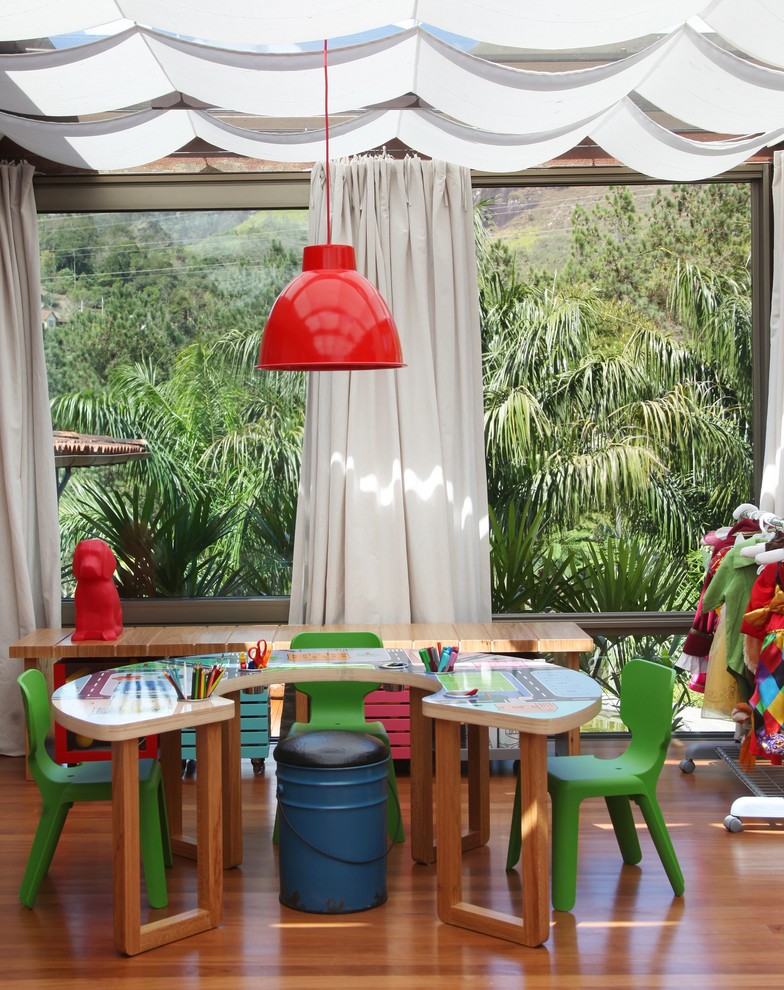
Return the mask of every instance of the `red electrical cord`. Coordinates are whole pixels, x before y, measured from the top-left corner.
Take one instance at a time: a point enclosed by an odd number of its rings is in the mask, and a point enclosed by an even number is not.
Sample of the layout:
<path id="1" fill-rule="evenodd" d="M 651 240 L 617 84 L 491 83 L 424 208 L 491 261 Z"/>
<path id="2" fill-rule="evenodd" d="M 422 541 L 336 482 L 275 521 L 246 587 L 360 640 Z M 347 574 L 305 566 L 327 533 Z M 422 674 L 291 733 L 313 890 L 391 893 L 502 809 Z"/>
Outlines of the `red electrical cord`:
<path id="1" fill-rule="evenodd" d="M 327 51 L 327 39 L 325 39 L 323 49 L 324 89 L 325 144 L 326 196 L 327 244 L 331 244 L 331 209 L 330 194 L 329 135 L 329 109 L 328 74 Z"/>

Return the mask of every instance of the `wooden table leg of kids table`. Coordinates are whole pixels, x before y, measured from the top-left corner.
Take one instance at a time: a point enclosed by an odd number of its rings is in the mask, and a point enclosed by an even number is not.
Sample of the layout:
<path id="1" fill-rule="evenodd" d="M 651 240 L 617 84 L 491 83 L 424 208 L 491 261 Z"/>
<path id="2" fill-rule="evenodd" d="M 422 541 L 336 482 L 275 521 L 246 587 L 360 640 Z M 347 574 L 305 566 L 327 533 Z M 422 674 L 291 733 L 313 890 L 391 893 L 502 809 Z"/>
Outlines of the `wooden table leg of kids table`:
<path id="1" fill-rule="evenodd" d="M 422 699 L 434 691 L 430 689 L 423 690 L 411 687 L 410 692 L 410 735 L 411 750 L 410 773 L 411 815 L 411 841 L 412 857 L 416 862 L 428 864 L 437 859 L 437 848 L 434 840 L 433 769 L 433 720 L 422 714 Z M 490 835 L 489 802 L 489 732 L 485 726 L 469 725 L 467 729 L 468 783 L 468 832 L 462 836 L 462 849 L 468 850 L 487 843 Z"/>
<path id="2" fill-rule="evenodd" d="M 217 927 L 222 921 L 222 816 L 221 805 L 220 726 L 214 722 L 195 726 L 198 770 L 196 783 L 197 797 L 197 836 L 199 851 L 197 859 L 197 908 L 141 924 L 140 910 L 140 851 L 139 838 L 138 739 L 119 740 L 112 743 L 113 778 L 112 812 L 114 844 L 113 885 L 114 907 L 114 939 L 117 950 L 127 955 L 134 955 L 185 937 Z"/>
<path id="3" fill-rule="evenodd" d="M 523 788 L 521 812 L 525 831 L 522 853 L 522 915 L 518 916 L 502 913 L 464 900 L 462 882 L 462 856 L 464 839 L 461 835 L 460 742 L 460 723 L 453 721 L 436 720 L 436 789 L 438 804 L 437 902 L 439 918 L 446 923 L 533 947 L 542 944 L 549 936 L 550 916 L 549 861 L 546 771 L 546 736 L 520 733 L 521 779 Z"/>
<path id="4" fill-rule="evenodd" d="M 222 801 L 223 835 L 223 866 L 227 869 L 239 866 L 242 860 L 241 751 L 241 732 L 237 699 L 230 694 L 226 698 L 235 702 L 235 716 L 220 723 L 221 743 L 221 765 L 220 769 Z M 160 736 L 159 749 L 173 853 L 195 860 L 197 851 L 196 837 L 183 833 L 182 799 L 183 791 L 181 747 L 179 732 L 171 732 Z M 197 758 L 196 782 L 202 769 Z"/>

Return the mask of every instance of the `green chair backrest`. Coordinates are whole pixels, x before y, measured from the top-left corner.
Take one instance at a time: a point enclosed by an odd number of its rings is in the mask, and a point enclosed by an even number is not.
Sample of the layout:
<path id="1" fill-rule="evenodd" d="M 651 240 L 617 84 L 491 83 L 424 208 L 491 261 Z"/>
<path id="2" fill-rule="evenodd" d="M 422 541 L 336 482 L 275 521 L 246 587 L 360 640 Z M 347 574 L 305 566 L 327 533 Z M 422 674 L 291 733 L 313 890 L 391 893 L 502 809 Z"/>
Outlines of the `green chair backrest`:
<path id="1" fill-rule="evenodd" d="M 632 735 L 629 745 L 622 759 L 631 771 L 640 776 L 657 778 L 666 758 L 672 731 L 672 714 L 675 671 L 666 665 L 640 659 L 635 659 L 627 662 L 622 671 L 620 697 L 620 717 Z"/>
<path id="2" fill-rule="evenodd" d="M 291 649 L 322 648 L 342 648 L 383 647 L 383 639 L 374 632 L 361 630 L 359 631 L 307 631 L 296 634 L 292 639 L 290 645 Z"/>
<path id="3" fill-rule="evenodd" d="M 383 647 L 383 641 L 379 635 L 372 631 L 308 631 L 296 634 L 291 641 L 290 648 L 295 649 L 326 649 L 331 648 L 338 649 L 370 647 Z M 377 689 L 380 685 L 373 683 L 351 682 L 316 682 L 312 684 L 306 683 L 296 683 L 296 689 L 311 698 L 318 695 L 323 704 L 350 708 L 353 703 L 360 704 L 366 695 Z"/>
<path id="4" fill-rule="evenodd" d="M 45 678 L 40 670 L 34 668 L 24 671 L 18 680 L 21 690 L 27 728 L 30 771 L 37 780 L 36 772 L 54 765 L 45 748 L 45 742 L 50 729 L 51 721 L 47 686 Z"/>

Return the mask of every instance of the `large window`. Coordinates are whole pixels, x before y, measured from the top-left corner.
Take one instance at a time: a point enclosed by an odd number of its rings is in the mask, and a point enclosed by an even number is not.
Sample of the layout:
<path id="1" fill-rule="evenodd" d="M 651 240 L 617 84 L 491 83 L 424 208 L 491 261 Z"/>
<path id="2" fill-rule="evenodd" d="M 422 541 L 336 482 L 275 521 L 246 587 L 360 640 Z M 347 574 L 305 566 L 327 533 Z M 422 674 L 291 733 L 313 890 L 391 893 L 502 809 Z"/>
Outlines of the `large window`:
<path id="1" fill-rule="evenodd" d="M 765 260 L 767 177 L 762 169 L 744 169 L 732 181 L 685 187 L 654 186 L 626 173 L 571 170 L 475 182 L 485 373 L 488 478 L 493 520 L 494 606 L 497 612 L 659 613 L 693 609 L 700 534 L 751 494 L 759 464 L 766 353 L 764 337 L 769 289 Z M 122 593 L 140 596 L 203 596 L 283 602 L 276 617 L 285 620 L 304 399 L 303 376 L 252 372 L 261 325 L 277 292 L 299 268 L 307 227 L 307 175 L 208 180 L 203 175 L 185 180 L 61 179 L 39 185 L 45 338 L 56 429 L 147 440 L 152 455 L 146 462 L 74 470 L 61 496 L 64 575 L 69 576 L 72 548 L 82 535 L 101 535 L 123 548 Z M 626 567 L 627 580 L 599 580 Z"/>
<path id="2" fill-rule="evenodd" d="M 700 584 L 691 573 L 692 554 L 705 531 L 725 524 L 736 505 L 751 500 L 753 485 L 751 202 L 748 182 L 725 182 L 702 185 L 533 186 L 478 189 L 480 282 L 483 318 L 487 460 L 493 521 L 494 607 L 497 612 L 547 611 L 610 612 L 681 610 L 694 607 Z"/>
<path id="3" fill-rule="evenodd" d="M 238 598 L 288 595 L 304 404 L 304 376 L 254 373 L 260 328 L 278 292 L 300 267 L 308 219 L 305 210 L 201 210 L 41 214 L 40 219 L 44 338 L 55 429 L 116 438 L 145 440 L 150 457 L 102 467 L 101 458 L 61 479 L 60 509 L 65 593 L 72 591 L 70 561 L 77 541 L 88 536 L 102 536 L 116 550 L 118 587 L 124 598 L 229 596 Z"/>

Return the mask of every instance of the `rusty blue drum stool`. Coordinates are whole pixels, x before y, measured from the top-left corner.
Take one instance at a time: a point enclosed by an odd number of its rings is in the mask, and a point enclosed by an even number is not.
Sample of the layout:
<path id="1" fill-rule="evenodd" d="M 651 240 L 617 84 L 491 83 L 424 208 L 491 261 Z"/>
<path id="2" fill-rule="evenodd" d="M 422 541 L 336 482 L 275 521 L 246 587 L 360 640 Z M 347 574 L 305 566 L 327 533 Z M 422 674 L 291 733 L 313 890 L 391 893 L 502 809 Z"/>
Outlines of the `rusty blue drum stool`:
<path id="1" fill-rule="evenodd" d="M 387 900 L 387 814 L 389 749 L 381 740 L 363 733 L 340 730 L 326 730 L 290 735 L 278 744 L 273 755 L 276 763 L 279 830 L 280 901 L 290 908 L 311 913 L 351 913 L 382 905 Z"/>

